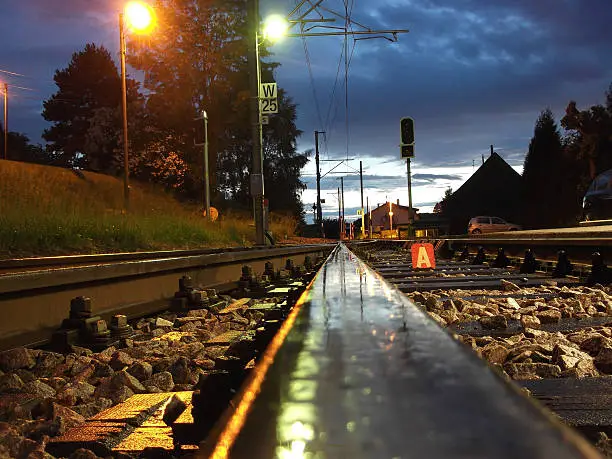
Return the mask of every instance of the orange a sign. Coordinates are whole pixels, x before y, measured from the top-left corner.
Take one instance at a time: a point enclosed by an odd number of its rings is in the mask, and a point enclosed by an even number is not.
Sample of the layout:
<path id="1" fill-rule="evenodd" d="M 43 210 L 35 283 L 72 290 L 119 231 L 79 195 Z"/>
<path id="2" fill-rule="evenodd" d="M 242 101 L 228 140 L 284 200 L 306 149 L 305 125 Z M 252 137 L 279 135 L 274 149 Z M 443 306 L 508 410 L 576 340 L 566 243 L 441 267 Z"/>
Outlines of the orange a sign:
<path id="1" fill-rule="evenodd" d="M 416 243 L 411 245 L 412 265 L 413 269 L 431 269 L 435 268 L 435 261 L 434 248 L 431 243 Z"/>

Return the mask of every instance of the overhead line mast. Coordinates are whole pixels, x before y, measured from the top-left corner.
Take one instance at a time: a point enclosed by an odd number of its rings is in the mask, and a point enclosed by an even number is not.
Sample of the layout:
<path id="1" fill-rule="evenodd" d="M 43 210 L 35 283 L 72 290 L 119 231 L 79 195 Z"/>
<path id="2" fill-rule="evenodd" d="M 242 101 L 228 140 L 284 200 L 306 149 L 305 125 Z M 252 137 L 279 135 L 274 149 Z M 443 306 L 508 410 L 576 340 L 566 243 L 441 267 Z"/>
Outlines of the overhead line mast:
<path id="1" fill-rule="evenodd" d="M 322 5 L 324 0 L 300 0 L 288 16 L 290 30 L 296 24 L 300 24 L 300 33 L 287 33 L 286 36 L 293 37 L 344 36 L 343 49 L 345 73 L 344 77 L 345 93 L 346 163 L 348 167 L 349 155 L 349 101 L 348 76 L 350 61 L 348 54 L 348 36 L 357 37 L 355 40 L 372 39 L 382 38 L 392 42 L 397 42 L 399 33 L 408 33 L 409 29 L 396 29 L 374 30 L 352 19 L 352 13 L 353 3 L 349 11 L 349 0 L 344 0 L 344 15 Z M 315 131 L 317 155 L 317 201 L 316 205 L 317 209 L 316 223 L 320 225 L 322 218 L 320 196 L 320 181 L 322 177 L 319 168 L 318 145 L 318 132 Z M 342 28 L 325 24 L 336 22 L 337 19 L 341 19 L 345 22 Z M 362 220 L 364 215 L 363 200 L 363 184 L 361 180 L 361 210 Z M 312 32 L 317 28 L 326 30 L 322 32 Z M 328 13 L 335 17 L 325 17 L 324 13 Z M 362 176 L 362 165 L 360 161 L 360 176 Z M 304 5 L 308 5 L 305 11 L 301 11 Z M 324 176 L 333 171 L 335 167 L 323 175 Z M 341 161 L 336 167 L 345 162 Z M 343 211 L 339 219 L 343 218 Z M 323 126 L 326 130 L 329 126 Z"/>

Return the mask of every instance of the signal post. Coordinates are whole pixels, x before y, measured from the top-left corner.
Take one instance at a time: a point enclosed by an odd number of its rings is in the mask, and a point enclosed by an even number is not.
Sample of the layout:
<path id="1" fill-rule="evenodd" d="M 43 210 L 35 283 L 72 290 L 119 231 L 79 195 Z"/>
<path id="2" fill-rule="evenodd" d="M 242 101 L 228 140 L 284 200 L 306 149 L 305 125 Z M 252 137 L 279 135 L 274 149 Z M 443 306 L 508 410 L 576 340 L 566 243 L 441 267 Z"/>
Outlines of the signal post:
<path id="1" fill-rule="evenodd" d="M 400 136 L 401 140 L 400 147 L 401 159 L 406 158 L 407 172 L 408 198 L 409 206 L 409 222 L 412 218 L 412 205 L 411 182 L 411 158 L 413 158 L 415 153 L 414 147 L 415 143 L 414 120 L 410 117 L 405 117 L 400 119 Z"/>

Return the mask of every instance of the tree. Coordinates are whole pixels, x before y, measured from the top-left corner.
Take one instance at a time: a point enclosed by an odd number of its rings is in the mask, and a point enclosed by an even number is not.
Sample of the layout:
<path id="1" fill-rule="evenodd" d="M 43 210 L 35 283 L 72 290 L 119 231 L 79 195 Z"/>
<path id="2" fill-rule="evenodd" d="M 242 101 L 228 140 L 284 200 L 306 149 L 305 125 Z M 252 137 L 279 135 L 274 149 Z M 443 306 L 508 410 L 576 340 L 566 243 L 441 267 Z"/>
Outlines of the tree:
<path id="1" fill-rule="evenodd" d="M 156 33 L 156 38 L 146 46 L 132 45 L 130 65 L 146 72 L 145 87 L 151 92 L 146 103 L 150 124 L 158 136 L 156 140 L 165 152 L 175 152 L 187 166 L 184 190 L 192 199 L 202 194 L 203 161 L 202 148 L 193 147 L 192 121 L 204 109 L 209 117 L 209 165 L 213 202 L 234 207 L 251 208 L 249 176 L 252 147 L 249 113 L 248 32 L 244 0 L 207 1 L 193 0 L 157 0 L 156 9 L 161 26 Z M 264 162 L 266 194 L 270 199 L 270 209 L 288 211 L 301 216 L 299 192 L 304 187 L 294 169 L 305 163 L 305 155 L 297 155 L 295 142 L 300 133 L 295 126 L 295 106 L 287 96 L 280 96 L 280 114 L 271 117 L 271 122 L 264 134 Z M 262 81 L 273 81 L 274 63 L 262 63 Z M 285 187 L 281 193 L 275 193 L 276 168 L 284 173 Z M 262 57 L 267 55 L 265 47 L 260 45 Z"/>
<path id="2" fill-rule="evenodd" d="M 551 227 L 560 224 L 564 217 L 563 203 L 560 199 L 564 193 L 564 188 L 567 188 L 566 178 L 562 173 L 565 161 L 560 134 L 551 109 L 545 109 L 540 114 L 535 124 L 534 133 L 529 145 L 529 149 L 525 159 L 523 171 L 523 223 L 530 227 L 536 228 Z"/>
<path id="3" fill-rule="evenodd" d="M 302 153 L 297 153 L 296 139 L 302 133 L 295 125 L 296 116 L 296 107 L 284 91 L 280 90 L 278 94 L 279 100 L 279 113 L 271 117 L 270 122 L 263 131 L 264 159 L 264 173 L 265 193 L 269 201 L 270 209 L 295 216 L 304 224 L 304 209 L 300 197 L 301 193 L 306 187 L 300 179 L 300 171 L 307 163 L 310 152 Z M 245 132 L 243 137 L 238 137 L 235 142 L 219 156 L 219 189 L 236 205 L 243 208 L 250 208 L 250 191 L 249 172 L 252 161 L 251 143 L 245 140 L 251 133 Z"/>
<path id="4" fill-rule="evenodd" d="M 109 173 L 115 173 L 121 170 L 122 156 L 118 154 L 122 147 L 121 82 L 119 73 L 109 51 L 102 46 L 87 44 L 83 50 L 74 53 L 68 67 L 55 72 L 54 80 L 58 88 L 57 92 L 44 102 L 43 117 L 54 124 L 43 133 L 43 138 L 49 142 L 52 149 L 58 153 L 57 161 L 63 166 L 74 166 Z M 142 111 L 144 101 L 138 90 L 138 83 L 128 78 L 129 121 L 133 127 Z M 134 145 L 136 136 L 129 142 Z"/>
<path id="5" fill-rule="evenodd" d="M 575 134 L 573 139 L 578 148 L 576 149 L 577 159 L 588 161 L 589 173 L 591 180 L 599 173 L 612 167 L 612 83 L 606 95 L 606 106 L 596 105 L 587 110 L 578 110 L 576 101 L 570 101 L 566 109 L 566 114 L 561 121 L 561 125 L 572 134 Z"/>
<path id="6" fill-rule="evenodd" d="M 433 212 L 435 213 L 444 214 L 446 209 L 446 205 L 453 192 L 452 187 L 448 187 L 445 191 L 444 195 L 441 201 L 437 203 L 434 207 Z"/>
<path id="7" fill-rule="evenodd" d="M 25 134 L 9 131 L 8 134 L 8 152 L 7 159 L 17 161 L 42 164 L 47 164 L 50 162 L 50 158 L 41 145 L 33 145 Z M 4 129 L 1 122 L 0 125 L 0 158 L 4 158 Z"/>

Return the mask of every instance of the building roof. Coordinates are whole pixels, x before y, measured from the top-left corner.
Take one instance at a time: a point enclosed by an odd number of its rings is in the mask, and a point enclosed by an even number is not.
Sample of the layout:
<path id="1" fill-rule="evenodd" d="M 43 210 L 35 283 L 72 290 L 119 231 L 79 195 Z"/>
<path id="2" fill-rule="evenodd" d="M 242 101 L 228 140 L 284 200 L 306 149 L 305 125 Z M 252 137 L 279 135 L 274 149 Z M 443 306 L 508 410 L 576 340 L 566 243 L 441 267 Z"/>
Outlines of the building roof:
<path id="1" fill-rule="evenodd" d="M 395 203 L 393 203 L 392 202 L 393 208 L 402 208 L 408 210 L 410 209 L 410 207 Z M 388 201 L 383 204 L 380 205 L 373 209 L 372 208 L 372 212 L 380 208 L 387 207 L 388 209 L 389 205 L 389 201 Z M 413 206 L 412 208 L 413 212 L 417 212 L 419 209 Z"/>
<path id="2" fill-rule="evenodd" d="M 494 215 L 514 222 L 521 213 L 522 177 L 503 158 L 496 153 L 492 153 L 478 170 L 458 189 L 447 199 L 443 214 L 451 220 L 451 231 L 465 231 L 468 219 L 476 215 Z"/>
<path id="3" fill-rule="evenodd" d="M 463 185 L 452 194 L 448 201 L 454 201 L 462 198 L 471 193 L 481 193 L 491 185 L 495 186 L 500 180 L 512 182 L 519 185 L 522 179 L 520 174 L 515 170 L 499 155 L 494 151 L 483 165 L 476 170 Z"/>

